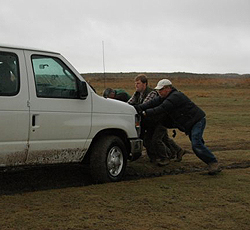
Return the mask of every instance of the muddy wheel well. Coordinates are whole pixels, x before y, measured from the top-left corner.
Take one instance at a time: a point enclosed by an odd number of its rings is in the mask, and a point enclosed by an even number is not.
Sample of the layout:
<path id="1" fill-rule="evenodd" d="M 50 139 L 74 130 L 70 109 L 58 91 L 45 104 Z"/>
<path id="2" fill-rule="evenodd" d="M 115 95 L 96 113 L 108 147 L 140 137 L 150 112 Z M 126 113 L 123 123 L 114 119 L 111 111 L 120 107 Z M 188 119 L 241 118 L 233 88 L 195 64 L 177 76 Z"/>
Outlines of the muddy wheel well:
<path id="1" fill-rule="evenodd" d="M 82 163 L 87 164 L 89 164 L 91 151 L 93 147 L 97 142 L 97 140 L 98 140 L 104 136 L 113 135 L 119 137 L 123 142 L 125 146 L 128 153 L 132 152 L 131 151 L 130 146 L 130 144 L 126 134 L 123 130 L 115 129 L 106 129 L 101 131 L 94 137 L 88 150 L 82 162 Z"/>

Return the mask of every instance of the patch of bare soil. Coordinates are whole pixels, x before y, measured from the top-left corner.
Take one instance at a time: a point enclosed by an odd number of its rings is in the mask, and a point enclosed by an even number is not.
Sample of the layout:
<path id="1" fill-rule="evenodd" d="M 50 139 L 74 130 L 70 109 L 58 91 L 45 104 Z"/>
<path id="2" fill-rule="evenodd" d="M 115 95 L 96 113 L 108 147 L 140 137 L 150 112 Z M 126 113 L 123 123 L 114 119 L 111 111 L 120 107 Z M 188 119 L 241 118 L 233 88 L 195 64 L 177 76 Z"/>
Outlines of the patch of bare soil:
<path id="1" fill-rule="evenodd" d="M 83 186 L 91 184 L 90 177 L 87 169 L 81 165 L 76 164 L 72 165 L 64 165 L 42 166 L 29 168 L 25 167 L 0 172 L 0 195 L 7 194 L 14 194 L 26 192 L 30 192 L 44 190 L 61 188 L 72 187 L 76 187 Z"/>
<path id="2" fill-rule="evenodd" d="M 177 162 L 171 161 L 170 165 L 163 167 L 156 166 L 156 164 L 151 163 L 145 153 L 138 161 L 128 164 L 127 171 L 125 178 L 127 180 L 131 180 L 143 178 L 147 178 L 160 176 L 167 175 L 172 175 L 183 174 L 188 173 L 199 172 L 203 174 L 207 174 L 208 166 L 202 162 L 192 153 L 185 155 L 182 162 Z M 226 150 L 220 160 L 220 154 L 216 154 L 219 160 L 221 169 L 229 169 L 250 168 L 250 160 L 246 160 L 244 157 L 234 162 L 234 154 L 230 155 L 225 159 L 224 155 L 227 155 Z"/>
<path id="3" fill-rule="evenodd" d="M 45 190 L 73 187 L 77 187 L 86 186 L 92 184 L 89 173 L 89 169 L 82 165 L 78 164 L 72 165 L 65 165 L 47 166 L 27 168 L 24 167 L 13 170 L 13 169 L 6 171 L 0 171 L 0 195 L 13 194 Z M 123 180 L 137 180 L 143 178 L 151 178 L 166 175 L 172 175 L 199 172 L 203 174 L 207 174 L 207 166 L 202 162 L 193 154 L 188 154 L 184 156 L 182 162 L 171 161 L 170 165 L 164 167 L 160 167 L 150 162 L 144 151 L 143 154 L 136 162 L 128 162 L 126 173 Z M 238 153 L 239 149 L 234 153 L 220 152 L 216 154 L 219 159 L 221 159 L 221 169 L 231 169 L 246 168 L 250 167 L 250 163 L 249 156 Z M 221 148 L 222 147 L 218 147 L 217 150 Z M 240 155 L 241 158 L 237 157 Z M 227 149 L 223 147 L 222 149 Z"/>
<path id="4" fill-rule="evenodd" d="M 238 142 L 224 143 L 217 143 L 216 146 L 212 146 L 208 148 L 212 151 L 219 151 L 236 150 L 249 150 L 250 148 L 250 142 L 240 141 L 242 142 L 240 142 L 236 141 Z"/>

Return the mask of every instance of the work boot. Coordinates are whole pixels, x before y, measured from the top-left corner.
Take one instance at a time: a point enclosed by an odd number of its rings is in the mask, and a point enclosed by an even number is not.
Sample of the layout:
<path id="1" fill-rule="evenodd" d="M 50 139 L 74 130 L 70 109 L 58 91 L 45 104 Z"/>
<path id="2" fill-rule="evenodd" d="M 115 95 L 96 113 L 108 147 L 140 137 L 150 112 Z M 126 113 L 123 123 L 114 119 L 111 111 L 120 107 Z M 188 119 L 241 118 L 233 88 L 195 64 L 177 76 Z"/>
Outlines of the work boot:
<path id="1" fill-rule="evenodd" d="M 186 154 L 186 150 L 181 149 L 181 151 L 180 149 L 177 153 L 177 157 L 175 161 L 177 162 L 181 162 L 182 161 L 182 157 Z"/>
<path id="2" fill-rule="evenodd" d="M 156 162 L 156 158 L 154 157 L 150 157 L 150 163 L 155 163 Z"/>
<path id="3" fill-rule="evenodd" d="M 176 153 L 172 151 L 167 155 L 169 155 L 169 159 L 175 159 L 176 155 Z"/>
<path id="4" fill-rule="evenodd" d="M 170 162 L 171 161 L 167 158 L 161 158 L 163 159 L 159 159 L 157 163 L 159 167 L 160 166 L 164 166 L 169 164 Z"/>
<path id="5" fill-rule="evenodd" d="M 209 170 L 208 174 L 210 175 L 214 175 L 220 172 L 221 172 L 221 168 L 219 167 L 219 163 L 217 162 L 212 162 L 208 164 L 209 168 L 208 170 Z"/>

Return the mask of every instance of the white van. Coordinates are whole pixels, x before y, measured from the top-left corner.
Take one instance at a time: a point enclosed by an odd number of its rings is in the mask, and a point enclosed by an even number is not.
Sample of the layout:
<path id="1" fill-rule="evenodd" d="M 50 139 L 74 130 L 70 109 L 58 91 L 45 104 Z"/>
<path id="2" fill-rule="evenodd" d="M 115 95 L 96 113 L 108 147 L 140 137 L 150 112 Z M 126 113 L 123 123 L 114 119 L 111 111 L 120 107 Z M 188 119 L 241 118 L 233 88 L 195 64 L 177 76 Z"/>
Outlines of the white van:
<path id="1" fill-rule="evenodd" d="M 140 128 L 138 116 L 134 108 L 126 103 L 98 96 L 66 59 L 58 53 L 24 48 L 0 46 L 0 167 L 10 167 L 26 165 L 32 165 L 66 163 L 85 162 L 89 163 L 93 179 L 97 182 L 119 181 L 124 174 L 127 160 L 135 160 L 141 155 L 142 147 L 142 141 L 139 137 Z"/>

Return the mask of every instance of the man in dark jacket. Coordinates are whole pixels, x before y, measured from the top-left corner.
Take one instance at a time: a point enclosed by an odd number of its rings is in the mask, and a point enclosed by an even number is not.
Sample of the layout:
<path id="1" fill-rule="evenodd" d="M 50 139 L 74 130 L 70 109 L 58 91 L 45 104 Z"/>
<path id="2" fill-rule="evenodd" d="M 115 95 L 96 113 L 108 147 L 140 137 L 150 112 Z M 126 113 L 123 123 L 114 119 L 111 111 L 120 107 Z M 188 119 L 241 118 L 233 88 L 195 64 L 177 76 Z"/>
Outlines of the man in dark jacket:
<path id="1" fill-rule="evenodd" d="M 130 95 L 124 90 L 122 89 L 118 89 L 106 88 L 103 93 L 103 97 L 108 98 L 110 98 L 118 100 L 125 102 L 126 102 L 130 99 Z"/>
<path id="2" fill-rule="evenodd" d="M 189 137 L 192 144 L 192 148 L 194 152 L 197 156 L 199 158 L 209 166 L 209 174 L 215 174 L 221 171 L 219 167 L 218 162 L 216 158 L 210 150 L 204 145 L 203 134 L 205 127 L 206 123 L 205 112 L 202 110 L 195 104 L 184 94 L 173 87 L 171 82 L 167 79 L 160 80 L 155 88 L 158 92 L 160 96 L 144 104 L 136 106 L 137 111 L 142 114 L 146 117 L 149 117 L 167 113 L 167 114 L 174 122 L 173 126 L 177 128 L 181 131 L 186 133 Z"/>
<path id="3" fill-rule="evenodd" d="M 166 127 L 162 126 L 159 122 L 162 116 L 155 116 L 150 118 L 146 118 L 142 117 L 141 128 L 142 126 L 141 136 L 143 143 L 146 148 L 148 157 L 152 163 L 160 160 L 156 163 L 160 166 L 164 166 L 170 163 L 170 159 L 174 158 L 177 154 L 177 161 L 181 161 L 181 158 L 178 158 L 178 155 L 186 153 L 186 150 L 184 150 L 179 146 L 170 138 L 169 139 L 168 133 Z M 141 104 L 146 103 L 151 100 L 158 96 L 157 91 L 148 87 L 148 80 L 146 74 L 138 74 L 135 79 L 135 86 L 136 90 L 135 92 L 128 102 L 130 104 L 135 106 Z"/>

